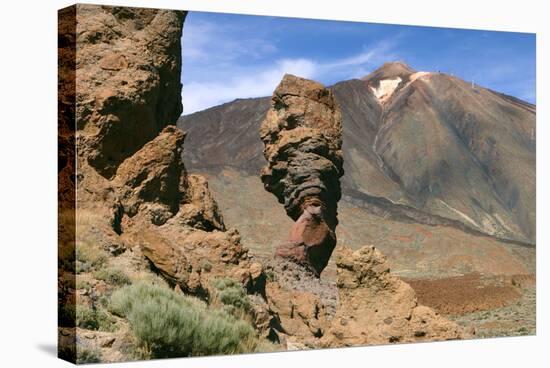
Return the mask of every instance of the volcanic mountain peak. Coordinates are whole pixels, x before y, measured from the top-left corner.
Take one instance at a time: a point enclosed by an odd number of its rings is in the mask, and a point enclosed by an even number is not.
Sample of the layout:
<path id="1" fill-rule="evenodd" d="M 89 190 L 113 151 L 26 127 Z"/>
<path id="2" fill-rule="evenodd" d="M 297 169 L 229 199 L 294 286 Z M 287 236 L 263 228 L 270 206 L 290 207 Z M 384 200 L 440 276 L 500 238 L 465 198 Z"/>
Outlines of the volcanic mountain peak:
<path id="1" fill-rule="evenodd" d="M 329 87 L 341 108 L 343 132 L 344 174 L 342 181 L 343 194 L 352 200 L 365 201 L 380 197 L 396 211 L 405 211 L 396 202 L 432 216 L 457 222 L 470 229 L 500 238 L 532 244 L 535 240 L 534 215 L 536 108 L 515 98 L 482 88 L 443 73 L 416 71 L 402 62 L 385 64 L 364 78 L 344 81 Z M 215 174 L 228 168 L 236 168 L 254 176 L 265 165 L 258 130 L 270 106 L 270 98 L 259 98 L 254 100 L 238 101 L 184 117 L 178 124 L 188 132 L 185 154 L 191 168 Z M 420 213 L 415 212 L 414 218 L 420 222 Z"/>
<path id="2" fill-rule="evenodd" d="M 364 81 L 369 82 L 376 84 L 381 80 L 399 78 L 404 79 L 408 79 L 408 77 L 416 72 L 415 70 L 403 62 L 399 61 L 394 62 L 387 62 L 373 72 L 362 78 Z"/>
<path id="3" fill-rule="evenodd" d="M 396 62 L 387 62 L 373 72 L 363 78 L 362 78 L 367 84 L 370 90 L 380 103 L 384 103 L 389 100 L 392 95 L 401 87 L 408 85 L 419 77 L 430 74 L 426 72 L 418 72 L 403 62 L 398 61 Z"/>

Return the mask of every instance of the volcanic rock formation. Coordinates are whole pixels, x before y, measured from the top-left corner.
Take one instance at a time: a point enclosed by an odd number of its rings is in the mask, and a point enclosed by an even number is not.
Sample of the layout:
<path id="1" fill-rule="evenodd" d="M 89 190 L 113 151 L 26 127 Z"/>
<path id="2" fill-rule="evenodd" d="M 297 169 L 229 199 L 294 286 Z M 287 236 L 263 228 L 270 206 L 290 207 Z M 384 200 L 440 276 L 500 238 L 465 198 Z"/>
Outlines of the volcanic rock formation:
<path id="1" fill-rule="evenodd" d="M 120 164 L 158 134 L 167 124 L 174 124 L 182 112 L 181 95 L 181 45 L 182 23 L 187 13 L 178 11 L 100 6 L 79 6 L 77 12 L 76 42 L 78 46 L 76 66 L 78 70 L 78 91 L 76 113 L 79 147 L 89 164 L 106 178 L 111 178 Z"/>
<path id="2" fill-rule="evenodd" d="M 535 244 L 535 167 L 536 107 L 530 103 L 487 89 L 446 73 L 416 71 L 400 61 L 385 64 L 364 78 L 341 81 L 329 87 L 340 107 L 342 119 L 344 174 L 341 180 L 343 201 L 396 220 L 431 225 L 451 226 L 467 232 L 531 244 Z M 265 165 L 261 142 L 251 133 L 261 125 L 262 117 L 270 107 L 270 96 L 251 99 L 240 99 L 182 117 L 178 123 L 190 136 L 184 153 L 189 169 L 217 176 L 227 170 L 239 170 L 234 186 L 246 193 L 262 190 L 251 186 L 245 175 L 256 176 L 259 169 Z M 265 244 L 264 239 L 245 229 L 255 229 L 263 224 L 232 213 L 230 200 L 219 198 L 228 222 L 243 229 L 243 236 L 257 244 Z M 258 208 L 275 208 L 276 204 L 262 199 L 262 203 L 255 202 L 245 213 Z M 364 238 L 345 239 L 357 246 L 364 244 Z M 346 234 L 352 236 L 362 230 L 360 225 L 353 230 L 347 229 Z M 346 206 L 340 203 L 340 212 L 346 211 Z M 285 222 L 279 221 L 278 226 L 286 226 Z M 268 246 L 276 246 L 278 240 Z"/>
<path id="3" fill-rule="evenodd" d="M 168 285 L 181 291 L 205 298 L 212 292 L 211 279 L 228 276 L 240 281 L 249 292 L 263 294 L 265 283 L 262 265 L 251 261 L 246 248 L 241 245 L 239 231 L 226 227 L 205 178 L 187 173 L 182 158 L 185 133 L 173 125 L 181 113 L 181 34 L 186 11 L 127 8 L 91 5 L 77 5 L 59 13 L 65 22 L 60 22 L 60 196 L 69 211 L 71 202 L 75 204 L 77 213 L 68 211 L 65 222 L 60 210 L 60 232 L 72 233 L 74 237 L 60 236 L 60 269 L 60 310 L 73 309 L 72 320 L 60 320 L 60 346 L 81 341 L 82 330 L 75 327 L 74 312 L 75 304 L 97 308 L 95 298 L 113 290 L 104 283 L 94 284 L 89 293 L 75 295 L 75 268 L 81 272 L 84 253 L 96 254 L 107 267 L 119 269 L 140 279 L 160 275 Z M 107 359 L 120 360 L 125 356 L 118 351 Z M 260 308 L 268 320 L 271 313 Z M 76 112 L 70 108 L 76 99 Z M 77 66 L 76 76 L 69 72 Z M 67 340 L 67 327 L 72 329 Z M 74 355 L 65 357 L 74 361 Z M 76 169 L 71 166 L 76 160 Z"/>
<path id="4" fill-rule="evenodd" d="M 238 230 L 226 228 L 222 216 L 204 178 L 187 173 L 182 158 L 185 133 L 173 125 L 182 111 L 180 74 L 181 66 L 181 49 L 180 42 L 185 12 L 177 11 L 84 5 L 76 5 L 78 45 L 76 56 L 78 89 L 77 94 L 76 132 L 77 142 L 77 208 L 82 217 L 95 224 L 90 231 L 83 225 L 77 234 L 77 241 L 88 242 L 92 238 L 107 249 L 117 249 L 118 254 L 128 248 L 142 261 L 164 277 L 171 285 L 190 293 L 205 293 L 213 276 L 234 275 L 245 282 L 250 275 L 249 268 L 257 269 L 248 259 L 247 249 L 241 245 Z"/>
<path id="5" fill-rule="evenodd" d="M 349 247 L 340 247 L 336 257 L 339 298 L 339 304 L 327 332 L 322 339 L 321 345 L 333 347 L 420 341 L 448 340 L 464 338 L 466 334 L 457 324 L 442 317 L 429 307 L 419 305 L 414 291 L 408 284 L 391 275 L 385 256 L 372 246 L 365 246 L 354 252 Z"/>
<path id="6" fill-rule="evenodd" d="M 336 244 L 337 203 L 341 196 L 339 179 L 343 174 L 341 115 L 332 93 L 319 83 L 286 74 L 272 95 L 271 108 L 261 126 L 260 134 L 265 146 L 264 155 L 269 164 L 262 170 L 261 177 L 265 188 L 276 196 L 280 203 L 284 204 L 287 215 L 295 221 L 290 232 L 288 242 L 279 246 L 276 251 L 276 255 L 310 267 L 318 274 L 325 268 Z"/>

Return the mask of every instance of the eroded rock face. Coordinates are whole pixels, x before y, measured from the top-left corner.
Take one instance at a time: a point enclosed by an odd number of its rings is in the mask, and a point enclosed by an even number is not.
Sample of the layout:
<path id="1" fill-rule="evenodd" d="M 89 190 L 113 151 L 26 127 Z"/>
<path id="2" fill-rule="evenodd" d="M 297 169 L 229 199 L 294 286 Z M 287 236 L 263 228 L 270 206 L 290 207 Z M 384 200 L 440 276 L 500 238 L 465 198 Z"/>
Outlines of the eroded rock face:
<path id="1" fill-rule="evenodd" d="M 266 189 L 275 195 L 284 206 L 287 213 L 295 222 L 290 232 L 288 242 L 279 246 L 275 254 L 312 268 L 318 275 L 325 267 L 336 244 L 335 228 L 337 224 L 337 203 L 341 195 L 339 179 L 343 174 L 341 115 L 332 93 L 319 83 L 287 74 L 274 92 L 268 112 L 260 130 L 261 138 L 265 145 L 264 154 L 268 164 L 262 171 L 261 177 Z"/>
<path id="2" fill-rule="evenodd" d="M 251 260 L 237 230 L 227 229 L 204 176 L 187 174 L 182 158 L 185 133 L 173 125 L 182 110 L 180 77 L 181 61 L 180 38 L 186 12 L 176 11 L 79 5 L 72 8 L 78 24 L 76 34 L 77 99 L 76 126 L 70 106 L 72 79 L 60 84 L 60 93 L 66 98 L 60 107 L 60 146 L 70 146 L 70 128 L 75 125 L 76 145 L 76 196 L 68 198 L 76 201 L 77 219 L 70 218 L 77 237 L 71 243 L 73 253 L 87 251 L 101 255 L 101 262 L 122 270 L 132 279 L 153 279 L 180 291 L 208 300 L 215 290 L 214 279 L 228 277 L 241 282 L 244 288 L 258 301 L 250 313 L 254 323 L 265 337 L 270 336 L 275 315 L 265 301 L 266 277 L 262 265 Z M 60 276 L 60 304 L 83 304 L 94 308 L 95 297 L 106 295 L 113 289 L 103 281 L 92 284 L 90 293 L 74 301 L 74 295 L 63 290 L 75 290 L 75 266 Z M 125 349 L 101 347 L 103 356 L 107 360 L 124 360 Z M 73 38 L 63 35 L 60 43 L 70 44 L 61 51 L 70 54 Z M 66 170 L 72 162 L 65 153 L 61 159 L 60 170 Z M 92 278 L 91 268 L 83 271 L 77 277 Z M 82 337 L 82 330 L 72 334 L 73 341 Z M 74 320 L 60 325 L 72 328 Z M 63 63 L 62 73 L 71 68 Z M 65 279 L 74 280 L 67 288 Z M 60 174 L 60 183 L 67 179 Z"/>
<path id="3" fill-rule="evenodd" d="M 345 246 L 340 249 L 337 258 L 337 284 L 339 291 L 339 304 L 327 333 L 320 344 L 332 347 L 351 346 L 393 343 L 460 339 L 466 335 L 458 325 L 440 316 L 432 309 L 418 304 L 414 290 L 406 283 L 391 275 L 386 259 L 374 246 L 365 246 L 354 252 Z"/>
<path id="4" fill-rule="evenodd" d="M 76 14 L 77 21 L 76 38 L 78 49 L 76 56 L 77 86 L 76 120 L 78 131 L 79 149 L 88 162 L 102 175 L 109 178 L 113 176 L 120 163 L 157 135 L 166 125 L 175 124 L 182 112 L 181 95 L 181 47 L 180 43 L 183 21 L 187 12 L 180 11 L 115 7 L 78 4 Z"/>
<path id="5" fill-rule="evenodd" d="M 227 276 L 242 280 L 244 287 L 258 288 L 263 267 L 252 267 L 246 249 L 241 245 L 239 232 L 234 229 L 227 231 L 217 204 L 209 190 L 207 180 L 199 175 L 189 175 L 182 160 L 185 133 L 173 125 L 181 113 L 181 51 L 180 42 L 185 12 L 164 10 L 77 5 L 77 92 L 77 207 L 82 221 L 89 224 L 90 231 L 80 231 L 77 237 L 79 241 L 98 243 L 116 257 L 129 248 L 133 264 L 157 272 L 172 285 L 186 292 L 201 295 L 207 294 L 210 278 Z"/>
<path id="6" fill-rule="evenodd" d="M 135 247 L 139 247 L 143 255 L 160 274 L 173 286 L 177 286 L 185 292 L 200 296 L 208 294 L 209 280 L 218 277 L 233 277 L 245 284 L 254 282 L 262 271 L 261 266 L 259 272 L 257 266 L 248 260 L 248 250 L 241 245 L 239 233 L 234 228 L 227 231 L 214 231 L 210 232 L 182 226 L 177 223 L 171 221 L 162 226 L 152 226 L 136 228 L 124 237 Z"/>
<path id="7" fill-rule="evenodd" d="M 124 161 L 118 168 L 113 183 L 121 188 L 122 196 L 121 200 L 126 214 L 133 216 L 144 207 L 148 207 L 152 222 L 159 225 L 164 223 L 177 212 L 184 192 L 179 189 L 185 189 L 186 183 L 186 175 L 184 166 L 181 160 L 181 153 L 185 136 L 182 131 L 173 126 L 168 126 L 154 139 L 149 142 L 133 155 Z"/>
<path id="8" fill-rule="evenodd" d="M 177 219 L 183 224 L 189 225 L 206 231 L 217 230 L 224 231 L 226 230 L 222 214 L 219 209 L 218 205 L 209 189 L 208 183 L 203 176 L 195 174 L 191 174 L 187 176 L 184 202 L 180 207 Z"/>

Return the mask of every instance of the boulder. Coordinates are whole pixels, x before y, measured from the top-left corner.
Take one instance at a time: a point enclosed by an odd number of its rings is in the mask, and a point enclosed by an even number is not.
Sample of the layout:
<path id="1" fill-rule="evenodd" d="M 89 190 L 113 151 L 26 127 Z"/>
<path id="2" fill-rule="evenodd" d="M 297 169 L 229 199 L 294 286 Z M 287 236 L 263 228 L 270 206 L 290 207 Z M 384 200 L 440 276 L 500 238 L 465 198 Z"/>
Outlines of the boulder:
<path id="1" fill-rule="evenodd" d="M 327 347 L 337 347 L 394 343 L 462 339 L 466 334 L 457 324 L 446 319 L 430 308 L 418 304 L 414 290 L 407 284 L 391 274 L 385 256 L 372 246 L 365 246 L 354 252 L 349 247 L 341 247 L 337 256 L 337 284 L 339 292 L 339 303 L 327 333 L 322 337 L 321 345 Z"/>
<path id="2" fill-rule="evenodd" d="M 131 217 L 137 214 L 141 207 L 148 207 L 152 222 L 158 225 L 163 224 L 179 210 L 179 206 L 182 196 L 180 189 L 181 182 L 186 180 L 184 167 L 181 156 L 185 134 L 174 126 L 167 126 L 157 137 L 144 145 L 140 150 L 124 161 L 118 168 L 113 182 L 115 186 L 119 187 L 121 192 L 121 201 L 125 213 Z M 156 204 L 151 207 L 151 203 Z"/>
<path id="3" fill-rule="evenodd" d="M 124 234 L 125 241 L 140 249 L 142 254 L 150 263 L 153 269 L 159 273 L 173 286 L 178 286 L 182 291 L 199 296 L 207 296 L 210 286 L 208 281 L 215 278 L 231 277 L 242 282 L 244 287 L 256 285 L 264 275 L 262 270 L 248 260 L 248 250 L 242 246 L 238 232 L 234 228 L 227 231 L 205 231 L 189 227 L 183 227 L 172 219 L 165 224 L 160 226 L 145 223 L 133 227 L 130 233 Z"/>
<path id="4" fill-rule="evenodd" d="M 180 223 L 208 231 L 216 230 L 225 231 L 226 229 L 223 218 L 217 203 L 209 189 L 208 182 L 203 176 L 195 174 L 189 174 L 187 178 L 184 201 L 181 205 L 177 216 Z"/>
<path id="5" fill-rule="evenodd" d="M 281 332 L 292 337 L 292 340 L 305 341 L 311 341 L 310 344 L 323 335 L 327 322 L 327 315 L 324 306 L 319 297 L 310 292 L 294 290 L 286 287 L 277 282 L 269 282 L 266 287 L 266 291 L 267 297 L 270 303 L 270 309 L 277 314 L 280 320 Z"/>

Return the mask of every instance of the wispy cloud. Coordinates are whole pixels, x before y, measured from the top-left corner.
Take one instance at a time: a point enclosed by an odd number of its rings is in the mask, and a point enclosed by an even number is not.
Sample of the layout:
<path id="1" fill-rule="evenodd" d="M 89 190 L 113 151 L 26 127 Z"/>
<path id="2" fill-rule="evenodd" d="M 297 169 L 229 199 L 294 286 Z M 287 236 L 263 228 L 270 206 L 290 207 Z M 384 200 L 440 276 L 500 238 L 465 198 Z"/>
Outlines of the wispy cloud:
<path id="1" fill-rule="evenodd" d="M 328 82 L 360 77 L 367 74 L 384 61 L 397 57 L 393 50 L 394 40 L 384 40 L 369 47 L 365 47 L 355 55 L 321 61 L 306 57 L 282 58 L 273 57 L 277 51 L 276 45 L 267 39 L 243 36 L 236 40 L 221 29 L 208 22 L 198 22 L 184 32 L 183 45 L 184 72 L 182 96 L 185 115 L 240 98 L 260 97 L 270 95 L 286 73 Z M 185 69 L 191 63 L 192 70 Z M 249 59 L 257 59 L 256 63 Z"/>
<path id="2" fill-rule="evenodd" d="M 194 62 L 202 62 L 215 63 L 232 61 L 242 58 L 257 59 L 276 52 L 277 48 L 274 43 L 265 38 L 255 36 L 255 34 L 244 29 L 238 29 L 234 26 L 229 26 L 225 24 L 216 24 L 206 21 L 195 21 L 192 25 L 184 27 L 183 34 L 183 41 L 184 55 L 185 59 Z M 232 37 L 236 33 L 241 34 L 241 37 Z"/>
<path id="3" fill-rule="evenodd" d="M 317 66 L 311 60 L 305 59 L 283 59 L 275 62 L 274 65 L 262 69 L 236 75 L 228 71 L 227 78 L 214 81 L 196 82 L 191 82 L 183 86 L 183 96 L 184 114 L 187 114 L 221 104 L 239 98 L 244 98 L 264 96 L 271 94 L 285 73 L 289 73 L 301 76 L 307 78 L 313 78 L 317 72 Z"/>
<path id="4" fill-rule="evenodd" d="M 183 39 L 183 72 L 182 76 L 184 113 L 187 114 L 239 98 L 257 97 L 270 95 L 286 72 L 317 80 L 327 85 L 341 81 L 365 76 L 386 62 L 398 60 L 406 62 L 418 70 L 441 70 L 499 91 L 532 101 L 536 98 L 535 91 L 534 37 L 517 34 L 360 23 L 354 22 L 334 22 L 299 19 L 190 12 L 186 20 Z"/>
<path id="5" fill-rule="evenodd" d="M 337 58 L 327 62 L 319 64 L 319 73 L 321 78 L 327 78 L 332 81 L 350 79 L 363 77 L 371 72 L 385 62 L 397 60 L 401 58 L 396 49 L 397 42 L 399 37 L 390 37 L 382 40 L 368 46 L 364 46 L 362 51 L 349 57 Z"/>

